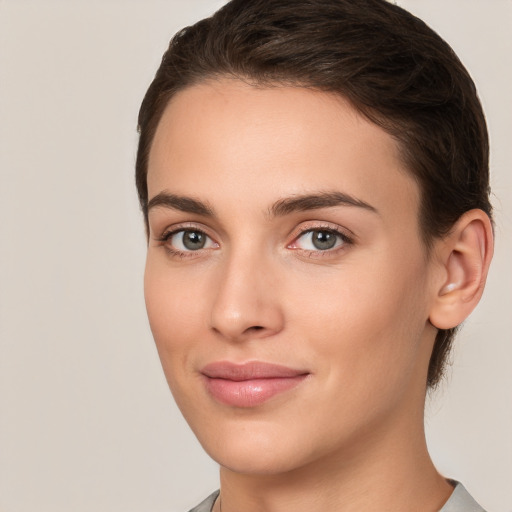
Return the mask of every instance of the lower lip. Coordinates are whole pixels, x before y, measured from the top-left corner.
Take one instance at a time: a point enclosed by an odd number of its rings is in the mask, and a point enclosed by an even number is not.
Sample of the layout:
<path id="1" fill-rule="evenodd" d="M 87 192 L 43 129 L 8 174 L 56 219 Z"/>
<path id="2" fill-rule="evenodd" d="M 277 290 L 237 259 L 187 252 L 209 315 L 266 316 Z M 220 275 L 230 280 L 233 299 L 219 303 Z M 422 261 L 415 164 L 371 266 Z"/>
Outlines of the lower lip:
<path id="1" fill-rule="evenodd" d="M 232 406 L 249 408 L 262 404 L 277 395 L 292 389 L 299 385 L 308 375 L 299 375 L 294 377 L 283 377 L 257 379 L 238 381 L 216 378 L 205 377 L 207 391 L 218 401 L 224 404 Z"/>

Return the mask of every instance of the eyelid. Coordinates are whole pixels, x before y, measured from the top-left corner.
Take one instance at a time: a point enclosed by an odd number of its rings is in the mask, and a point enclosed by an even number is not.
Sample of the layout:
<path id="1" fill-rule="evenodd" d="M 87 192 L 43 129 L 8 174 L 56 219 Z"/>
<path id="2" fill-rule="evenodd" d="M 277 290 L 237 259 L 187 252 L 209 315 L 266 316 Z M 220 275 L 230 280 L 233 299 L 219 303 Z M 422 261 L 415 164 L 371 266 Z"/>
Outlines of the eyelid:
<path id="1" fill-rule="evenodd" d="M 213 240 L 215 238 L 211 233 L 209 228 L 199 223 L 191 222 L 183 222 L 181 223 L 173 224 L 166 227 L 162 229 L 157 231 L 153 236 L 154 240 L 161 242 L 167 240 L 171 236 L 176 233 L 180 231 L 197 231 L 203 233 Z"/>
<path id="2" fill-rule="evenodd" d="M 327 221 L 305 221 L 293 229 L 288 238 L 293 239 L 285 246 L 289 249 L 292 249 L 310 256 L 321 257 L 331 256 L 343 250 L 346 250 L 348 245 L 352 245 L 358 237 L 350 229 Z M 160 245 L 164 247 L 172 255 L 184 258 L 197 256 L 206 251 L 219 248 L 220 244 L 217 241 L 215 236 L 210 233 L 210 229 L 200 223 L 190 222 L 183 222 L 165 227 L 160 234 L 154 234 L 153 239 Z M 342 243 L 330 249 L 317 249 L 313 250 L 292 246 L 301 236 L 314 231 L 327 231 L 333 233 L 341 238 Z M 181 231 L 196 231 L 202 233 L 211 240 L 215 247 L 208 247 L 195 250 L 189 250 L 183 251 L 173 247 L 169 247 L 169 242 L 170 238 Z"/>
<path id="3" fill-rule="evenodd" d="M 326 221 L 307 221 L 302 223 L 292 230 L 289 236 L 291 237 L 293 242 L 295 240 L 304 233 L 319 230 L 331 231 L 338 234 L 348 241 L 353 242 L 357 239 L 356 234 L 346 227 Z"/>
<path id="4" fill-rule="evenodd" d="M 154 236 L 154 239 L 159 245 L 164 247 L 171 256 L 176 256 L 181 258 L 196 257 L 205 252 L 219 247 L 219 244 L 213 235 L 209 233 L 209 229 L 199 224 L 191 222 L 182 223 L 171 225 L 162 230 L 161 234 Z M 186 250 L 184 251 L 170 246 L 170 241 L 173 236 L 184 231 L 198 232 L 204 235 L 213 243 L 214 247 L 206 247 L 195 250 Z"/>
<path id="5" fill-rule="evenodd" d="M 287 246 L 287 248 L 306 254 L 309 256 L 322 257 L 332 256 L 334 254 L 347 249 L 347 246 L 355 244 L 356 235 L 349 229 L 333 223 L 322 221 L 309 221 L 304 223 L 303 223 L 293 230 L 291 235 L 292 241 Z M 323 250 L 321 249 L 306 249 L 299 247 L 292 247 L 302 236 L 315 231 L 325 231 L 333 233 L 341 239 L 342 243 L 332 248 Z"/>

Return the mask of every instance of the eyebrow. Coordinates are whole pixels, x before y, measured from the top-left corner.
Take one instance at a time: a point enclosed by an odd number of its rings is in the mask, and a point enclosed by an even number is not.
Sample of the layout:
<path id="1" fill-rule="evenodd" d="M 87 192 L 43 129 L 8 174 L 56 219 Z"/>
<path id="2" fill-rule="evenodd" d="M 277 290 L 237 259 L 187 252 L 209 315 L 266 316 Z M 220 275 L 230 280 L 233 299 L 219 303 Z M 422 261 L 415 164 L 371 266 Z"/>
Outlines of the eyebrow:
<path id="1" fill-rule="evenodd" d="M 369 204 L 348 194 L 336 191 L 329 192 L 321 192 L 309 194 L 298 195 L 278 200 L 268 210 L 270 217 L 281 217 L 292 213 L 332 207 L 343 206 L 358 207 L 378 214 L 378 210 Z M 148 203 L 147 211 L 159 207 L 169 208 L 187 213 L 191 213 L 209 217 L 215 217 L 215 213 L 212 207 L 206 203 L 192 197 L 173 194 L 164 191 L 153 197 Z"/>
<path id="2" fill-rule="evenodd" d="M 271 216 L 283 216 L 291 213 L 311 210 L 341 206 L 348 206 L 361 208 L 379 214 L 378 210 L 370 204 L 363 201 L 348 194 L 336 191 L 330 192 L 322 192 L 310 194 L 299 195 L 279 200 L 270 208 L 269 212 Z"/>
<path id="3" fill-rule="evenodd" d="M 213 218 L 214 214 L 213 209 L 207 204 L 197 199 L 190 197 L 177 195 L 166 192 L 161 192 L 153 197 L 148 203 L 147 209 L 148 213 L 152 208 L 163 207 L 181 211 L 187 213 L 192 213 Z"/>

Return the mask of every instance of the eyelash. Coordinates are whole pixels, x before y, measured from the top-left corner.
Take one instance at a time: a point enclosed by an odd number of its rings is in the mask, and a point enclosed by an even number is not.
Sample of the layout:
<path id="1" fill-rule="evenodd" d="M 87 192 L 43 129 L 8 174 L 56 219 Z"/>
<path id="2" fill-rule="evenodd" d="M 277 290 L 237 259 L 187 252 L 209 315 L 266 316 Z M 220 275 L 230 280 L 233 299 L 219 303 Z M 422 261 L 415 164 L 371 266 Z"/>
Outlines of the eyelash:
<path id="1" fill-rule="evenodd" d="M 165 232 L 160 236 L 155 239 L 162 244 L 169 255 L 183 259 L 191 257 L 195 257 L 197 253 L 201 253 L 202 251 L 212 249 L 209 247 L 196 250 L 183 251 L 172 247 L 169 243 L 173 236 L 179 233 L 196 233 L 204 236 L 213 242 L 213 239 L 205 231 L 194 226 L 182 226 Z M 218 246 L 218 243 L 212 242 L 217 246 Z"/>
<path id="2" fill-rule="evenodd" d="M 289 249 L 299 251 L 303 254 L 311 258 L 331 257 L 341 251 L 346 250 L 347 245 L 354 245 L 354 239 L 341 229 L 330 225 L 310 225 L 312 226 L 303 227 L 298 230 L 291 243 L 286 246 Z M 170 256 L 183 259 L 196 256 L 204 251 L 213 249 L 220 245 L 202 229 L 192 226 L 182 226 L 165 232 L 155 239 L 162 244 Z M 169 243 L 173 236 L 182 232 L 196 233 L 204 236 L 212 242 L 216 247 L 210 247 L 193 250 L 183 251 L 172 247 Z M 331 234 L 337 237 L 336 246 L 324 250 L 318 249 L 314 250 L 297 247 L 292 247 L 300 239 L 307 235 L 315 232 L 319 232 Z"/>
<path id="3" fill-rule="evenodd" d="M 310 258 L 314 258 L 333 257 L 342 251 L 346 251 L 347 247 L 354 244 L 354 237 L 349 235 L 339 227 L 335 227 L 331 225 L 317 225 L 305 226 L 301 227 L 291 243 L 286 247 L 293 250 L 299 251 L 304 255 Z M 293 245 L 297 243 L 298 240 L 309 234 L 316 233 L 314 232 L 327 233 L 335 236 L 338 240 L 334 243 L 338 244 L 332 248 L 323 250 L 319 249 L 303 249 L 299 247 L 293 247 Z"/>

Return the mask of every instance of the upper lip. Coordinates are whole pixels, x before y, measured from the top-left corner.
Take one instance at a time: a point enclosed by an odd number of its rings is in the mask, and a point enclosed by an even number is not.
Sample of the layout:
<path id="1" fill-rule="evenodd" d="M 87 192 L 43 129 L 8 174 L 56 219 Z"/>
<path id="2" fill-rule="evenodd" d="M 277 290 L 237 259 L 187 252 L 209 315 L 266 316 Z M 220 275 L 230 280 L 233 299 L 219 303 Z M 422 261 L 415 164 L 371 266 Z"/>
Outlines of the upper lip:
<path id="1" fill-rule="evenodd" d="M 258 361 L 253 361 L 241 364 L 234 363 L 227 361 L 220 361 L 208 364 L 202 368 L 201 373 L 207 377 L 212 378 L 223 379 L 235 381 L 239 381 L 259 379 L 280 378 L 292 378 L 308 374 L 309 372 L 280 365 Z"/>

